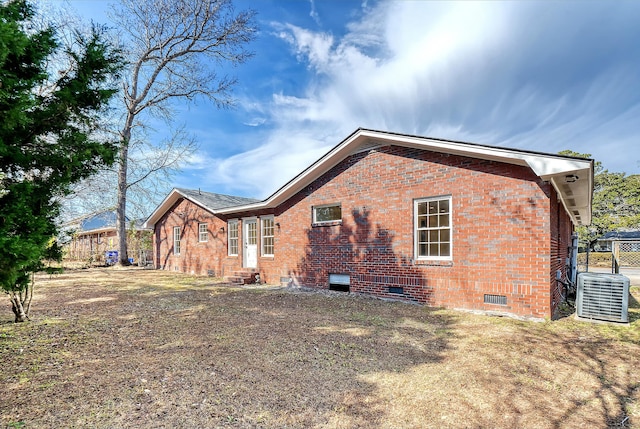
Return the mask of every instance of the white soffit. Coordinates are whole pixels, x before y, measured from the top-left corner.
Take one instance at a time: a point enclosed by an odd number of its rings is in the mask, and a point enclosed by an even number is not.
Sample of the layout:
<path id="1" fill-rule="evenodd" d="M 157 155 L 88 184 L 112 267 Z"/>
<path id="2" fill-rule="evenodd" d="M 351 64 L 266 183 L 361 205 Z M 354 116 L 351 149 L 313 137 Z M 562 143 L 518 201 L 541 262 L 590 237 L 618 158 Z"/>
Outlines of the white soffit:
<path id="1" fill-rule="evenodd" d="M 585 160 L 557 155 L 521 151 L 510 149 L 476 144 L 442 140 L 363 129 L 358 129 L 343 141 L 265 200 L 257 203 L 223 209 L 217 212 L 224 214 L 267 208 L 273 208 L 284 202 L 339 163 L 349 155 L 382 146 L 395 145 L 511 164 L 516 165 L 527 166 L 542 179 L 552 183 L 575 224 L 589 224 L 591 216 L 591 195 L 593 184 L 593 165 L 591 160 Z M 575 176 L 580 178 L 574 182 L 566 182 L 565 176 Z"/>

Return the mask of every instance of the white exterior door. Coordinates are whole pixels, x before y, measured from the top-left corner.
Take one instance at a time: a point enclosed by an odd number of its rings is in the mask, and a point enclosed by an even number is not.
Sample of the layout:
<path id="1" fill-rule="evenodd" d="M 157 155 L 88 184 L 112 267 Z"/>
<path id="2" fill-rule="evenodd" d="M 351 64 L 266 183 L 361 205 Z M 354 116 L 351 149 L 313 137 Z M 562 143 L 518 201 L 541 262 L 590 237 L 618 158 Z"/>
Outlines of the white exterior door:
<path id="1" fill-rule="evenodd" d="M 243 222 L 244 226 L 243 235 L 244 249 L 243 266 L 246 268 L 257 268 L 257 219 L 250 219 Z"/>

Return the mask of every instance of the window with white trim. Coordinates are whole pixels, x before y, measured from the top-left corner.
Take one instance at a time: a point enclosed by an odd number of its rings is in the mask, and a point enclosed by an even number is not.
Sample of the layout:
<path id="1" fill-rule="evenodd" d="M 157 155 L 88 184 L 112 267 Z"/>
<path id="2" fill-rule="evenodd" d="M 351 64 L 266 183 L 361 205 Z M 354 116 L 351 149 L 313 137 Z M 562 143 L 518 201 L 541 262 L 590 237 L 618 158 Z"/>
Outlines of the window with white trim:
<path id="1" fill-rule="evenodd" d="M 233 256 L 238 256 L 238 220 L 232 220 L 228 222 L 228 255 Z"/>
<path id="2" fill-rule="evenodd" d="M 273 216 L 261 218 L 261 233 L 262 255 L 265 256 L 274 256 L 274 230 L 275 224 Z"/>
<path id="3" fill-rule="evenodd" d="M 420 199 L 414 201 L 414 220 L 415 230 L 414 238 L 416 259 L 447 260 L 452 260 L 452 229 L 451 196 Z"/>
<path id="4" fill-rule="evenodd" d="M 181 227 L 177 226 L 173 228 L 173 252 L 176 256 L 180 254 L 180 245 Z"/>
<path id="5" fill-rule="evenodd" d="M 208 224 L 206 223 L 199 223 L 198 226 L 198 232 L 199 242 L 207 242 L 208 240 Z"/>
<path id="6" fill-rule="evenodd" d="M 339 222 L 342 220 L 341 205 L 339 204 L 326 204 L 328 205 L 313 206 L 313 223 L 316 224 Z"/>

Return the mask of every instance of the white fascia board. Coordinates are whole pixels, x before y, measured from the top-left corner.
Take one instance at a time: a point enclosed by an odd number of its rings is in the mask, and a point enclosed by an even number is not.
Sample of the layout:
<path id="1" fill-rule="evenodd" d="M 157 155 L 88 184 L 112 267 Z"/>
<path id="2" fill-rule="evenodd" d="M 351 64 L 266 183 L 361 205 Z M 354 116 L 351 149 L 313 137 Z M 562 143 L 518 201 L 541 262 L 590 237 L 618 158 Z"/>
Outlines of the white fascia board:
<path id="1" fill-rule="evenodd" d="M 265 200 L 261 202 L 218 210 L 218 213 L 225 214 L 276 207 L 281 204 L 318 178 L 349 155 L 356 152 L 359 146 L 366 143 L 370 144 L 374 142 L 380 146 L 395 145 L 474 158 L 530 167 L 537 176 L 543 180 L 548 181 L 556 177 L 572 174 L 592 176 L 593 166 L 592 161 L 565 157 L 560 155 L 524 152 L 510 149 L 421 137 L 390 133 L 372 130 L 358 129 L 358 130 Z"/>
<path id="2" fill-rule="evenodd" d="M 110 226 L 112 227 L 105 227 L 89 230 L 79 231 L 75 234 L 79 236 L 84 235 L 89 235 L 102 233 L 112 231 L 116 231 L 116 227 L 114 226 Z"/>
<path id="3" fill-rule="evenodd" d="M 157 207 L 151 215 L 147 219 L 143 225 L 143 228 L 147 228 L 154 229 L 155 224 L 171 207 L 180 197 L 185 197 L 174 187 L 171 192 L 165 198 Z"/>
<path id="4" fill-rule="evenodd" d="M 218 213 L 225 214 L 269 208 L 273 208 L 283 203 L 309 184 L 318 178 L 349 155 L 355 140 L 361 135 L 360 132 L 356 132 L 331 150 L 294 178 L 265 200 L 261 202 L 218 210 Z"/>
<path id="5" fill-rule="evenodd" d="M 547 180 L 552 176 L 563 173 L 568 174 L 581 170 L 589 170 L 591 160 L 572 159 L 559 155 L 523 152 L 511 149 L 484 146 L 475 144 L 456 142 L 419 137 L 396 135 L 390 136 L 384 133 L 368 131 L 362 135 L 368 134 L 371 138 L 378 140 L 386 140 L 386 144 L 394 144 L 445 153 L 501 162 L 518 165 L 528 165 L 542 180 Z"/>
<path id="6" fill-rule="evenodd" d="M 535 157 L 528 157 L 527 162 L 535 173 L 544 180 L 548 180 L 552 177 L 563 174 L 565 175 L 574 174 L 581 172 L 588 174 L 592 167 L 591 160 L 567 159 L 562 159 L 547 157 L 537 156 Z"/>

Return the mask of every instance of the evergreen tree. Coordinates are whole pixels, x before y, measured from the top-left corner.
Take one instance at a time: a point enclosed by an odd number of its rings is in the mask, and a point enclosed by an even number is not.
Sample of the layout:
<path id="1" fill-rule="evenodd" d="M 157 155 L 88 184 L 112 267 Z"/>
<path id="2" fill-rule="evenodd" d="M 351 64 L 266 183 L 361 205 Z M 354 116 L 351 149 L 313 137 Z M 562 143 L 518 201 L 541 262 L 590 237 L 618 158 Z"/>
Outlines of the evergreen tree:
<path id="1" fill-rule="evenodd" d="M 114 163 L 117 145 L 92 138 L 97 117 L 117 90 L 106 86 L 122 67 L 121 53 L 103 39 L 104 30 L 94 27 L 90 36 L 85 39 L 77 35 L 77 49 L 65 48 L 67 68 L 51 70 L 51 58 L 62 49 L 57 42 L 55 29 L 36 30 L 33 24 L 34 8 L 24 0 L 0 3 L 0 124 L 0 176 L 2 180 L 0 198 L 0 287 L 9 295 L 16 322 L 27 320 L 33 285 L 31 275 L 41 267 L 43 256 L 51 253 L 51 239 L 57 232 L 55 220 L 59 210 L 59 199 L 69 191 L 70 185 L 96 172 L 100 167 Z"/>

